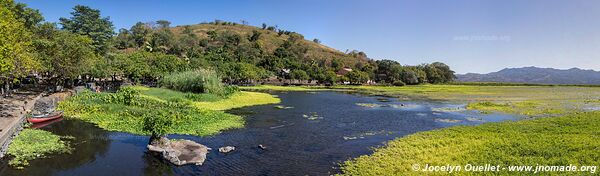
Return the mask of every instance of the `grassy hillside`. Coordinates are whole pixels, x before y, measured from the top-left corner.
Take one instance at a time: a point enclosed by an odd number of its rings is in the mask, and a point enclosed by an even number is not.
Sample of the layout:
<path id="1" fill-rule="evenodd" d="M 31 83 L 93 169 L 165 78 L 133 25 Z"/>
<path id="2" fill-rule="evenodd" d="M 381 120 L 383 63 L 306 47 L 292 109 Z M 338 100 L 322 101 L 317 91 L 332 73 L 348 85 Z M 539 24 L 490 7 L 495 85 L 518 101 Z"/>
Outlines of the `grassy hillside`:
<path id="1" fill-rule="evenodd" d="M 268 30 L 253 26 L 238 24 L 232 25 L 210 24 L 204 24 L 188 25 L 200 39 L 204 39 L 208 38 L 207 32 L 212 31 L 220 32 L 223 31 L 231 31 L 246 37 L 251 36 L 254 30 L 259 31 L 261 35 L 258 41 L 263 49 L 268 53 L 272 53 L 288 39 L 290 35 L 284 34 L 280 35 L 275 31 Z M 300 42 L 301 44 L 308 48 L 306 58 L 309 59 L 320 60 L 325 59 L 329 64 L 334 59 L 340 59 L 345 65 L 354 67 L 359 62 L 363 63 L 367 62 L 366 58 L 355 57 L 324 45 L 306 39 Z M 185 26 L 178 26 L 176 27 L 170 28 L 175 35 L 180 35 L 184 29 Z"/>

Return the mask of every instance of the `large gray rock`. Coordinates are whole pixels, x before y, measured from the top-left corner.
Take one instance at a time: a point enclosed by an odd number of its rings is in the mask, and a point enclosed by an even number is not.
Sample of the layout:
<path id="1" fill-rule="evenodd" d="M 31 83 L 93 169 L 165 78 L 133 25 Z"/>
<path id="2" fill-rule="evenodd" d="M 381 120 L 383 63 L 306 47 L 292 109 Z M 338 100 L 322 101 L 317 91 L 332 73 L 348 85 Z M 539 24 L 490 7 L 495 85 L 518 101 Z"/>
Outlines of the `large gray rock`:
<path id="1" fill-rule="evenodd" d="M 163 158 L 174 164 L 178 166 L 188 164 L 202 165 L 206 159 L 206 155 L 210 149 L 204 145 L 188 140 L 180 140 L 170 141 L 167 137 L 162 137 L 155 141 L 151 144 L 147 146 L 149 151 L 157 152 L 161 154 Z"/>

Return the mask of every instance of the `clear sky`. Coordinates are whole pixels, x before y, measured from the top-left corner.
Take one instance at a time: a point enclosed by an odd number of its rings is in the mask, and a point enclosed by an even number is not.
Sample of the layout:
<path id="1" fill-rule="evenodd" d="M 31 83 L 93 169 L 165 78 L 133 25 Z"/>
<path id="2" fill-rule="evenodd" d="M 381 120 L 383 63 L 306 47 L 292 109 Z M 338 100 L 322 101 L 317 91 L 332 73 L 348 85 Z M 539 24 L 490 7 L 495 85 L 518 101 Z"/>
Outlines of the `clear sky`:
<path id="1" fill-rule="evenodd" d="M 181 25 L 212 21 L 216 19 L 238 22 L 244 20 L 255 26 L 265 23 L 303 34 L 307 39 L 318 38 L 324 44 L 342 51 L 355 49 L 366 52 L 370 58 L 396 60 L 403 64 L 415 64 L 439 61 L 446 63 L 458 73 L 485 73 L 499 70 L 506 67 L 518 67 L 531 66 L 561 68 L 578 68 L 600 70 L 600 1 L 588 0 L 399 0 L 307 0 L 290 1 L 270 0 L 222 0 L 216 1 L 178 0 L 163 1 L 153 0 L 17 0 L 41 11 L 47 21 L 57 22 L 60 17 L 67 17 L 77 3 L 101 10 L 102 16 L 109 16 L 116 28 L 127 28 L 139 21 L 146 22 L 164 19 L 171 21 L 173 25 Z"/>

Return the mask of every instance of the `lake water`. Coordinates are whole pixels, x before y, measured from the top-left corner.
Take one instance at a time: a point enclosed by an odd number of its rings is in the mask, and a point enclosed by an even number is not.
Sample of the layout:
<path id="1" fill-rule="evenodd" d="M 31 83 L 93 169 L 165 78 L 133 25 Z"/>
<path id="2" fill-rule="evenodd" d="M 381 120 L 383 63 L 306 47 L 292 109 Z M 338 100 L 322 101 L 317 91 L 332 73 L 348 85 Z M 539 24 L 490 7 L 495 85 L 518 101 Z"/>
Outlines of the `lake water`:
<path id="1" fill-rule="evenodd" d="M 373 152 L 372 148 L 382 146 L 387 141 L 413 133 L 456 125 L 475 125 L 487 122 L 494 122 L 506 120 L 514 120 L 518 117 L 500 114 L 482 114 L 461 109 L 465 105 L 426 101 L 399 101 L 395 99 L 334 92 L 279 92 L 275 94 L 281 98 L 282 103 L 277 105 L 267 105 L 239 108 L 228 112 L 244 116 L 246 120 L 245 128 L 225 131 L 218 135 L 203 137 L 170 134 L 170 138 L 190 139 L 214 149 L 207 155 L 207 161 L 201 166 L 190 165 L 178 167 L 161 160 L 146 152 L 146 147 L 149 137 L 117 132 L 111 132 L 100 129 L 91 124 L 77 120 L 64 120 L 42 128 L 56 134 L 73 136 L 77 139 L 73 144 L 75 150 L 70 154 L 53 155 L 49 158 L 31 161 L 29 166 L 22 170 L 16 170 L 6 165 L 7 160 L 3 159 L 0 168 L 0 175 L 327 175 L 339 173 L 338 164 L 346 160 Z M 227 154 L 219 153 L 218 148 L 224 146 L 235 146 L 236 150 Z M 259 143 L 266 146 L 266 151 L 258 148 Z"/>

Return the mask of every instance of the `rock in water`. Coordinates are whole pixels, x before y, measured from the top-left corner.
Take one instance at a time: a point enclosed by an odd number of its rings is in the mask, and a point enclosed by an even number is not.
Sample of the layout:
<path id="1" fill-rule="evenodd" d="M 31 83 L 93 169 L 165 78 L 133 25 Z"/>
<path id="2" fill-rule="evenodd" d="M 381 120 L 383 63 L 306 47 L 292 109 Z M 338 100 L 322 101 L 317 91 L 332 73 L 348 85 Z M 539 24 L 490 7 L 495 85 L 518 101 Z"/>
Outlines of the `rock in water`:
<path id="1" fill-rule="evenodd" d="M 236 147 L 230 146 L 225 146 L 227 147 L 223 147 L 219 148 L 219 152 L 224 153 L 228 153 L 236 149 L 234 148 Z"/>
<path id="2" fill-rule="evenodd" d="M 259 144 L 258 147 L 263 150 L 266 150 L 267 148 L 267 147 L 261 144 Z"/>
<path id="3" fill-rule="evenodd" d="M 162 137 L 155 141 L 151 144 L 147 146 L 149 151 L 157 152 L 161 154 L 163 158 L 174 164 L 179 166 L 183 165 L 188 164 L 202 165 L 206 158 L 209 148 L 205 146 L 189 140 L 182 140 L 170 141 L 167 137 Z"/>

